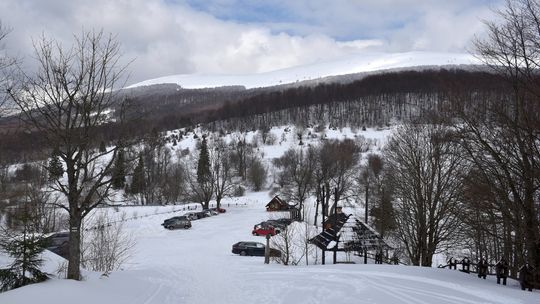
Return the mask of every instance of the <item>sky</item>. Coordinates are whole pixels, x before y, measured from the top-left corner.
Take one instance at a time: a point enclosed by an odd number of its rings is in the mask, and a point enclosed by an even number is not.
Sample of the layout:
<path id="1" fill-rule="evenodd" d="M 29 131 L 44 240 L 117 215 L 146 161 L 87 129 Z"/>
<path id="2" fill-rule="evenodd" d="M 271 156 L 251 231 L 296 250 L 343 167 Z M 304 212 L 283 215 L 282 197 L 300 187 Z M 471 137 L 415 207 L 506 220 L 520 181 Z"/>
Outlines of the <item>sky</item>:
<path id="1" fill-rule="evenodd" d="M 471 41 L 476 35 L 481 37 L 485 27 L 482 20 L 493 20 L 495 10 L 503 4 L 503 0 L 263 0 L 91 0 L 0 0 L 0 22 L 12 29 L 3 46 L 8 53 L 21 57 L 26 69 L 34 68 L 33 41 L 44 35 L 68 46 L 72 44 L 73 38 L 84 30 L 96 29 L 115 34 L 121 46 L 123 62 L 129 62 L 129 83 L 175 74 L 243 74 L 265 72 L 295 66 L 333 60 L 351 55 L 378 52 L 388 53 L 416 51 L 471 53 Z"/>

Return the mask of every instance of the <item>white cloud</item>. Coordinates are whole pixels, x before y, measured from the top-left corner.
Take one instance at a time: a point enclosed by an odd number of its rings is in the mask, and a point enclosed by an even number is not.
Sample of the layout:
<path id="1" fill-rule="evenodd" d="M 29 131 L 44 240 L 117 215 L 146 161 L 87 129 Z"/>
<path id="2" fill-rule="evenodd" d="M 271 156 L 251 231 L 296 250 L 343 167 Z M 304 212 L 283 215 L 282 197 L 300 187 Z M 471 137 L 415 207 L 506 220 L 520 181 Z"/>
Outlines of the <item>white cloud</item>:
<path id="1" fill-rule="evenodd" d="M 233 0 L 222 0 L 210 1 L 208 12 L 197 11 L 182 2 L 175 4 L 158 0 L 96 0 L 92 1 L 76 0 L 69 1 L 55 0 L 44 1 L 34 0 L 1 0 L 0 5 L 0 20 L 14 29 L 7 41 L 8 51 L 25 55 L 26 66 L 32 67 L 31 52 L 31 38 L 38 38 L 42 33 L 66 43 L 83 29 L 102 28 L 107 32 L 118 34 L 126 59 L 135 59 L 129 69 L 132 75 L 130 82 L 172 74 L 187 73 L 244 73 L 261 72 L 340 57 L 347 54 L 369 50 L 403 51 L 416 50 L 462 50 L 475 32 L 481 28 L 479 17 L 490 15 L 484 4 L 468 11 L 460 11 L 468 1 L 421 1 L 417 0 L 393 1 L 384 0 L 355 1 L 335 0 L 330 6 L 328 1 L 276 1 L 276 7 L 289 10 L 299 21 L 268 21 L 241 23 L 229 17 L 229 21 L 216 18 L 211 13 L 218 15 L 219 9 L 232 11 L 231 7 L 240 3 Z M 352 37 L 355 33 L 361 33 L 356 37 L 339 40 L 331 37 Z M 392 14 L 401 14 L 397 19 Z"/>

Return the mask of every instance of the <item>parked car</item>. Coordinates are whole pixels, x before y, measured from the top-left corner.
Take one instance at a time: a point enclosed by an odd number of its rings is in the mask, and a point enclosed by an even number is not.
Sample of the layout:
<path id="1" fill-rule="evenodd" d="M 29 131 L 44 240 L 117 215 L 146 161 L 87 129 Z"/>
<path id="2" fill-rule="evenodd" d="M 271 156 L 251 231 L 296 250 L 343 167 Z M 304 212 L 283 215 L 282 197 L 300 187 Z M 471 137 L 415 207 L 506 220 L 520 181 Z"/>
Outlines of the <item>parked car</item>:
<path id="1" fill-rule="evenodd" d="M 225 213 L 226 211 L 226 209 L 220 208 L 215 208 L 211 209 L 214 210 L 218 212 L 219 213 Z"/>
<path id="2" fill-rule="evenodd" d="M 205 209 L 201 212 L 205 212 L 208 216 L 214 216 L 220 214 L 216 211 L 211 209 Z"/>
<path id="3" fill-rule="evenodd" d="M 274 226 L 266 224 L 265 225 L 265 222 L 262 223 L 254 226 L 254 227 L 252 231 L 252 234 L 256 236 L 266 236 L 267 234 L 271 234 L 269 235 L 273 236 L 277 234 L 281 232 L 280 231 L 279 228 L 275 228 Z"/>
<path id="4" fill-rule="evenodd" d="M 200 212 L 196 212 L 195 214 L 197 217 L 199 219 L 211 216 L 211 215 L 208 214 L 204 211 L 198 211 Z"/>
<path id="5" fill-rule="evenodd" d="M 168 223 L 176 220 L 182 220 L 187 221 L 185 220 L 189 221 L 191 219 L 187 216 L 183 215 L 184 216 L 177 216 L 164 220 L 164 222 L 160 225 L 164 226 Z"/>
<path id="6" fill-rule="evenodd" d="M 199 218 L 196 212 L 188 212 L 184 214 L 189 220 L 195 220 L 199 219 Z"/>
<path id="7" fill-rule="evenodd" d="M 188 229 L 192 227 L 191 221 L 186 217 L 182 218 L 184 219 L 178 218 L 174 218 L 167 220 L 162 224 L 165 228 L 170 230 L 182 228 L 184 229 Z"/>
<path id="8" fill-rule="evenodd" d="M 272 226 L 274 227 L 282 230 L 286 228 L 288 225 L 280 221 L 274 220 L 268 220 L 265 222 L 262 222 L 265 224 L 263 225 Z"/>
<path id="9" fill-rule="evenodd" d="M 261 243 L 257 242 L 252 242 L 242 241 L 237 243 L 232 246 L 232 253 L 241 255 L 242 256 L 265 256 L 265 245 Z M 275 257 L 280 257 L 282 253 L 278 250 L 270 247 L 270 256 Z"/>
<path id="10" fill-rule="evenodd" d="M 286 218 L 279 218 L 281 219 L 277 219 L 274 221 L 281 223 L 285 225 L 290 225 L 293 221 L 293 220 Z"/>
<path id="11" fill-rule="evenodd" d="M 57 232 L 59 233 L 54 233 L 47 237 L 46 240 L 46 249 L 49 250 L 54 253 L 66 258 L 68 256 L 69 248 L 69 232 Z"/>

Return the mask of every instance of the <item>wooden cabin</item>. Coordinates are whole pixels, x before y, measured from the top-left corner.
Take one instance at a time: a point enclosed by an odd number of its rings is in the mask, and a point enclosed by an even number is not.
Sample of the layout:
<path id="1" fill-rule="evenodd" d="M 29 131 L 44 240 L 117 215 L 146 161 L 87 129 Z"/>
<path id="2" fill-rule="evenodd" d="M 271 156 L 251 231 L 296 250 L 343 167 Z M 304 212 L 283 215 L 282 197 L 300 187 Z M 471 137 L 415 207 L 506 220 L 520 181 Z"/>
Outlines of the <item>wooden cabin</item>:
<path id="1" fill-rule="evenodd" d="M 292 208 L 294 208 L 295 207 L 291 206 L 276 195 L 266 206 L 266 211 L 270 212 L 275 211 L 288 211 Z"/>

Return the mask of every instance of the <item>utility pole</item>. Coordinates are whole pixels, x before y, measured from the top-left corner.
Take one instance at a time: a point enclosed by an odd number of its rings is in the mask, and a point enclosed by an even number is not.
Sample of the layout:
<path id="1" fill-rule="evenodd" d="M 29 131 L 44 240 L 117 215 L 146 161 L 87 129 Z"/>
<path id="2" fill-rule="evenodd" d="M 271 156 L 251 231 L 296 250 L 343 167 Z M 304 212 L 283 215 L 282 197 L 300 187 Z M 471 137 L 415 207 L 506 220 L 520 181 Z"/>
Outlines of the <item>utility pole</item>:
<path id="1" fill-rule="evenodd" d="M 270 252 L 270 240 L 271 236 L 270 233 L 268 234 L 266 234 L 266 241 L 265 254 L 265 258 L 264 262 L 265 264 L 269 264 Z"/>

